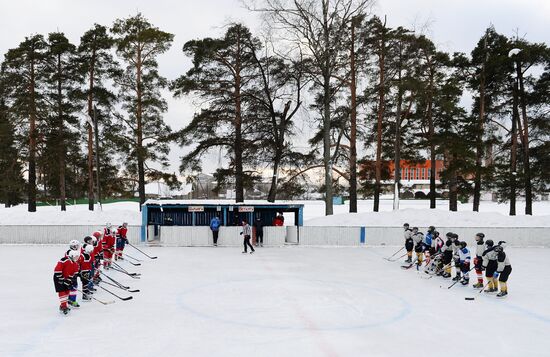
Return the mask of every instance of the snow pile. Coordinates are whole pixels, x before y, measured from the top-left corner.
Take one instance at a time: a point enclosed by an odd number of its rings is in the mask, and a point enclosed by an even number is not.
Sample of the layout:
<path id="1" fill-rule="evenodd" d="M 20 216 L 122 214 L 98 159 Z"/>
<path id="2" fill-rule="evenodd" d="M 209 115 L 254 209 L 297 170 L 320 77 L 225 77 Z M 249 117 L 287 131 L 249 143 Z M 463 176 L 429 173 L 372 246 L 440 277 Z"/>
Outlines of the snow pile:
<path id="1" fill-rule="evenodd" d="M 107 222 L 118 225 L 125 221 L 130 225 L 141 225 L 141 215 L 139 209 L 139 204 L 135 202 L 122 202 L 103 205 L 102 211 L 96 206 L 94 211 L 88 211 L 88 205 L 77 205 L 67 206 L 67 211 L 61 212 L 59 206 L 45 206 L 37 207 L 37 212 L 32 213 L 27 211 L 27 205 L 21 205 L 10 208 L 0 208 L 0 225 L 103 225 Z"/>
<path id="2" fill-rule="evenodd" d="M 339 214 L 327 217 L 318 217 L 304 221 L 304 225 L 311 226 L 399 226 L 406 222 L 412 226 L 427 227 L 431 225 L 442 227 L 550 227 L 550 216 L 507 216 L 500 213 L 488 212 L 479 212 L 465 211 L 453 212 L 435 209 L 436 210 L 424 209 L 413 209 L 409 208 L 397 211 L 371 212 Z"/>

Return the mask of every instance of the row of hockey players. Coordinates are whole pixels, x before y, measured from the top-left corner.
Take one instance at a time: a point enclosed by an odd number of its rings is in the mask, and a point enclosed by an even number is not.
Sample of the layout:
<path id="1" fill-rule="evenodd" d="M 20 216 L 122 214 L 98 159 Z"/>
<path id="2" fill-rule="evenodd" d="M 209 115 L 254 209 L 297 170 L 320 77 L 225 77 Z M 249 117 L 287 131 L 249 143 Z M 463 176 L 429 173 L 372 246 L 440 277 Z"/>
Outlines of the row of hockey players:
<path id="1" fill-rule="evenodd" d="M 55 267 L 53 276 L 54 286 L 59 298 L 60 304 L 59 311 L 66 315 L 70 311 L 70 307 L 81 307 L 77 301 L 77 295 L 78 285 L 77 278 L 80 278 L 82 287 L 82 301 L 90 301 L 95 290 L 94 284 L 98 284 L 101 280 L 100 273 L 101 267 L 106 270 L 110 268 L 113 258 L 116 260 L 123 259 L 123 253 L 127 239 L 127 223 L 123 223 L 115 232 L 111 224 L 107 223 L 104 229 L 93 232 L 91 236 L 86 236 L 83 240 L 82 244 L 77 240 L 72 240 L 69 245 L 69 249 L 59 261 Z"/>
<path id="2" fill-rule="evenodd" d="M 409 224 L 405 222 L 404 227 L 405 248 L 407 252 L 407 258 L 405 262 L 410 264 L 417 263 L 417 270 L 424 263 L 425 273 L 440 275 L 444 278 L 451 278 L 452 265 L 456 268 L 453 280 L 458 281 L 465 286 L 469 285 L 469 272 L 474 269 L 478 280 L 472 287 L 481 289 L 485 288 L 484 292 L 491 293 L 498 292 L 497 297 L 505 297 L 508 293 L 507 282 L 512 270 L 509 258 L 505 251 L 505 241 L 500 241 L 495 245 L 492 239 L 485 240 L 485 233 L 476 233 L 475 238 L 475 255 L 473 259 L 473 267 L 470 268 L 472 253 L 465 241 L 460 241 L 458 234 L 451 232 L 446 233 L 446 239 L 442 238 L 434 226 L 430 226 L 425 235 L 420 232 L 417 227 L 410 228 Z M 415 263 L 412 259 L 413 250 L 416 254 Z M 483 271 L 487 280 L 484 285 Z M 497 291 L 500 284 L 500 292 Z"/>

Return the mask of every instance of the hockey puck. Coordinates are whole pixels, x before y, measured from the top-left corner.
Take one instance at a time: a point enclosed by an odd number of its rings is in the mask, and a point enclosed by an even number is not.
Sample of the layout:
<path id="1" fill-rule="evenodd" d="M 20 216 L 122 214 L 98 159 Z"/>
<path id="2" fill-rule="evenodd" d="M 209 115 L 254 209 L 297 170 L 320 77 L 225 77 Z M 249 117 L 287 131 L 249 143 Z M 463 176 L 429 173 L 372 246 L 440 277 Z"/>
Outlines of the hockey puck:
<path id="1" fill-rule="evenodd" d="M 473 297 L 465 297 L 465 300 L 468 300 L 471 301 L 476 299 Z"/>

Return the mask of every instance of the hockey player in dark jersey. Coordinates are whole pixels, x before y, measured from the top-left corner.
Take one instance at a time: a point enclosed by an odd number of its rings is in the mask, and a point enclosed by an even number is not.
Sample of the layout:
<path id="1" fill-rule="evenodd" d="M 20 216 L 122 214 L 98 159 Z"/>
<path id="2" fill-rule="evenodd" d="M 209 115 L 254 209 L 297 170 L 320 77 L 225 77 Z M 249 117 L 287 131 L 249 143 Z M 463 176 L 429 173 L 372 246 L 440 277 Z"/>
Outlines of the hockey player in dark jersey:
<path id="1" fill-rule="evenodd" d="M 94 248 L 92 244 L 84 244 L 82 253 L 78 261 L 79 265 L 79 274 L 82 284 L 82 301 L 90 301 L 92 292 L 90 283 L 92 278 L 92 269 L 94 261 L 92 255 Z M 86 237 L 85 239 L 91 237 Z M 90 243 L 92 240 L 90 238 Z"/>
<path id="2" fill-rule="evenodd" d="M 416 258 L 417 268 L 421 266 L 423 261 L 424 253 L 424 236 L 419 230 L 417 227 L 413 227 L 412 233 L 413 232 L 412 238 L 414 243 L 414 250 L 416 254 Z"/>
<path id="3" fill-rule="evenodd" d="M 460 249 L 458 250 L 459 260 L 459 267 L 462 274 L 462 280 L 460 281 L 462 285 L 469 285 L 469 276 L 471 257 L 470 251 L 467 247 L 467 243 L 463 240 L 460 244 Z"/>
<path id="4" fill-rule="evenodd" d="M 414 242 L 412 238 L 412 234 L 413 234 L 412 230 L 409 228 L 409 224 L 405 223 L 403 226 L 404 230 L 405 248 L 407 252 L 407 258 L 404 263 L 412 263 L 412 253 L 414 246 Z"/>
<path id="5" fill-rule="evenodd" d="M 443 265 L 442 272 L 441 276 L 445 278 L 451 278 L 451 264 L 453 257 L 453 246 L 452 248 L 453 242 L 452 238 L 455 233 L 449 232 L 446 235 L 446 240 L 441 249 L 442 254 L 443 256 L 441 261 Z"/>
<path id="6" fill-rule="evenodd" d="M 452 239 L 453 263 L 454 263 L 455 269 L 455 276 L 452 281 L 458 281 L 462 278 L 461 277 L 460 258 L 459 255 L 460 246 L 459 235 L 453 232 Z"/>
<path id="7" fill-rule="evenodd" d="M 496 272 L 498 267 L 497 258 L 497 253 L 494 249 L 494 242 L 491 240 L 487 240 L 485 244 L 485 250 L 482 255 L 482 265 L 485 270 L 485 275 L 487 279 L 487 288 L 484 292 L 491 293 L 498 291 L 498 282 L 494 276 Z"/>
<path id="8" fill-rule="evenodd" d="M 474 263 L 477 280 L 476 284 L 473 285 L 474 288 L 478 288 L 480 289 L 484 286 L 483 275 L 482 261 L 483 261 L 482 255 L 485 250 L 484 233 L 477 233 L 475 237 L 476 244 L 475 245 L 475 254 Z"/>
<path id="9" fill-rule="evenodd" d="M 70 310 L 68 306 L 68 300 L 69 294 L 74 285 L 79 268 L 79 266 L 77 262 L 80 256 L 80 250 L 70 250 L 66 255 L 61 258 L 55 266 L 53 278 L 55 290 L 58 294 L 60 302 L 59 311 L 66 315 Z"/>
<path id="10" fill-rule="evenodd" d="M 505 241 L 500 241 L 497 246 L 494 247 L 494 250 L 497 256 L 497 271 L 496 275 L 500 283 L 500 292 L 496 296 L 500 298 L 507 296 L 508 292 L 507 285 L 508 278 L 512 271 L 512 267 L 508 255 L 504 251 L 505 245 Z"/>

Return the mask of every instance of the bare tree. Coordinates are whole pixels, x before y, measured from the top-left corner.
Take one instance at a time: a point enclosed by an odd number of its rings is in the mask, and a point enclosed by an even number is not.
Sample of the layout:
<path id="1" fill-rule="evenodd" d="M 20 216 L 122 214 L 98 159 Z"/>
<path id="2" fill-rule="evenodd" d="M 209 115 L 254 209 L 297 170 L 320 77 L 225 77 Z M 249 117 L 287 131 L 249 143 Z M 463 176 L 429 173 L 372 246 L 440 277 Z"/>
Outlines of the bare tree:
<path id="1" fill-rule="evenodd" d="M 333 85 L 333 75 L 337 70 L 338 54 L 344 50 L 341 40 L 349 30 L 349 25 L 354 17 L 363 14 L 374 1 L 370 0 L 264 0 L 263 7 L 252 9 L 264 13 L 269 19 L 268 23 L 275 28 L 286 33 L 285 38 L 289 39 L 301 48 L 311 62 L 311 66 L 308 73 L 315 85 L 321 88 L 322 110 L 321 114 L 323 134 L 323 165 L 325 173 L 326 201 L 325 214 L 333 215 L 332 192 L 332 175 L 331 138 L 330 127 L 333 108 L 331 106 L 336 92 Z"/>

